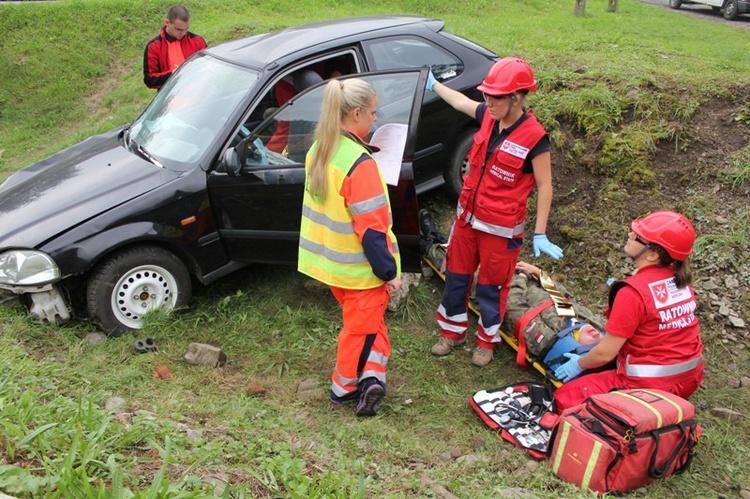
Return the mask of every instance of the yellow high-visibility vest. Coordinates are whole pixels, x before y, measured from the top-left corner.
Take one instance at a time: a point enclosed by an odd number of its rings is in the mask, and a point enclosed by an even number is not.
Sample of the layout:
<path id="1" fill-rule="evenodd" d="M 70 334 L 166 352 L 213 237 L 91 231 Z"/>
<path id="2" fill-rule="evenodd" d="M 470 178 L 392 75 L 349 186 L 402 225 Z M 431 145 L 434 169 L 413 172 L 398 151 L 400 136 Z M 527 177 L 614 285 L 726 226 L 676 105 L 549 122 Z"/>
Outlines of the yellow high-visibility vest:
<path id="1" fill-rule="evenodd" d="M 327 169 L 327 195 L 323 202 L 316 201 L 306 188 L 304 195 L 303 210 L 301 223 L 298 271 L 331 286 L 352 289 L 369 289 L 382 285 L 383 281 L 374 274 L 354 229 L 352 214 L 345 205 L 345 201 L 340 192 L 347 174 L 356 160 L 363 154 L 371 155 L 369 151 L 362 145 L 342 135 L 336 152 L 331 159 Z M 400 262 L 395 235 L 392 233 L 392 219 L 388 231 L 388 236 L 397 266 L 397 275 L 400 275 Z M 383 202 L 388 204 L 389 216 L 391 217 L 387 187 L 381 173 L 380 177 L 384 194 L 383 198 L 373 200 L 374 208 L 381 207 Z M 306 174 L 309 178 L 309 159 L 316 147 L 317 142 L 311 147 L 306 164 Z"/>

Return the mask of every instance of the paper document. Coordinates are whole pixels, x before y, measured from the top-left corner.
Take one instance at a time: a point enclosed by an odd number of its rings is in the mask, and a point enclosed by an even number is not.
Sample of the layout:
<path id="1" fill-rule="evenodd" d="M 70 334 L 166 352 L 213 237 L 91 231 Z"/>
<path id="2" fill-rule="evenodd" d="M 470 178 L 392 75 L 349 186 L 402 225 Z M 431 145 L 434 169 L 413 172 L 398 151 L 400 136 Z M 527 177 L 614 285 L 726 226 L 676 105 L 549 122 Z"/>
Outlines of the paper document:
<path id="1" fill-rule="evenodd" d="M 408 125 L 395 123 L 390 123 L 380 126 L 373 134 L 369 143 L 380 148 L 379 152 L 373 154 L 373 156 L 379 166 L 387 184 L 395 186 L 398 185 L 403 157 L 408 131 Z"/>

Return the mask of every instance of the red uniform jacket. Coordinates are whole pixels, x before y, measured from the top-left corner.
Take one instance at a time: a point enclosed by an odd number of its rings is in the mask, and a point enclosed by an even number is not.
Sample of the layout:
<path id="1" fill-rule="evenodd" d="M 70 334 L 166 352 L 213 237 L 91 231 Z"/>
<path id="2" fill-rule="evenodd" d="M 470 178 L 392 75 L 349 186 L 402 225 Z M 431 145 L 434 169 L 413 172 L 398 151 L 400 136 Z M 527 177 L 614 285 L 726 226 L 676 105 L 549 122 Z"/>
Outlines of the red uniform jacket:
<path id="1" fill-rule="evenodd" d="M 148 43 L 145 49 L 143 66 L 144 82 L 147 87 L 158 89 L 162 87 L 173 72 L 168 60 L 168 42 L 176 40 L 166 33 L 166 28 L 163 27 L 159 35 L 150 41 Z M 203 38 L 189 31 L 179 42 L 185 59 L 189 58 L 194 53 L 206 48 L 207 44 Z"/>
<path id="2" fill-rule="evenodd" d="M 487 162 L 485 160 L 492 130 L 497 123 L 487 111 L 484 116 L 480 130 L 474 135 L 474 144 L 469 154 L 470 170 L 464 181 L 464 185 L 459 201 L 459 218 L 467 221 L 477 230 L 508 238 L 523 238 L 523 226 L 526 218 L 527 200 L 535 184 L 534 174 L 523 173 L 524 161 L 531 150 L 547 133 L 532 114 L 528 116 L 491 154 Z"/>
<path id="3" fill-rule="evenodd" d="M 702 363 L 702 355 L 703 347 L 699 332 L 699 323 L 695 313 L 697 304 L 693 290 L 688 286 L 678 289 L 674 280 L 674 272 L 671 267 L 649 266 L 641 269 L 634 275 L 613 285 L 609 297 L 610 309 L 619 290 L 626 286 L 633 288 L 638 294 L 645 308 L 645 313 L 635 331 L 623 345 L 618 355 L 618 372 L 630 379 L 638 378 L 644 380 L 651 378 L 648 386 L 655 386 L 652 378 L 660 378 L 660 381 L 676 381 L 692 374 Z M 608 324 L 607 329 L 608 333 L 618 335 L 616 324 Z M 622 304 L 618 300 L 618 308 Z"/>

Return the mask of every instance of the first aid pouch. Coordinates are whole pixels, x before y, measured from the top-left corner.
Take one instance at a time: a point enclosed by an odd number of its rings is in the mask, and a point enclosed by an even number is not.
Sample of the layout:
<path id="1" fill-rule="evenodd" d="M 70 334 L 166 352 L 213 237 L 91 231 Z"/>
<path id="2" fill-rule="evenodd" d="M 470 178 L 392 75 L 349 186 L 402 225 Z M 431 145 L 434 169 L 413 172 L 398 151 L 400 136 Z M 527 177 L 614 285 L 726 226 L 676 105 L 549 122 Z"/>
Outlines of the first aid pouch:
<path id="1" fill-rule="evenodd" d="M 479 390 L 469 400 L 469 404 L 478 414 L 484 423 L 497 432 L 499 437 L 526 451 L 532 457 L 541 460 L 547 458 L 547 448 L 551 432 L 558 417 L 555 411 L 551 391 L 547 385 L 529 382 L 522 382 L 490 390 Z"/>
<path id="2" fill-rule="evenodd" d="M 692 404 L 679 396 L 657 389 L 631 389 L 593 395 L 582 403 L 563 412 L 551 436 L 549 465 L 559 477 L 578 486 L 600 492 L 625 492 L 688 469 L 692 459 L 695 445 L 703 430 L 694 420 L 695 410 Z"/>

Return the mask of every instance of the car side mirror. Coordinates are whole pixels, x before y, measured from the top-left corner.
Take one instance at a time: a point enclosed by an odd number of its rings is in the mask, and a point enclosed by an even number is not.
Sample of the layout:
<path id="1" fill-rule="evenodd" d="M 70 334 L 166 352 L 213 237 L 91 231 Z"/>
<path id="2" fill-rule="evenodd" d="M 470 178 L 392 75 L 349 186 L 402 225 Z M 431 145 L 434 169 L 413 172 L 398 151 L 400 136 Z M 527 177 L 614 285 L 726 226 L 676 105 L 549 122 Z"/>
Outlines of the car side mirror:
<path id="1" fill-rule="evenodd" d="M 242 165 L 238 154 L 236 148 L 230 146 L 224 153 L 218 167 L 218 171 L 222 171 L 231 176 L 238 176 L 240 173 Z"/>

